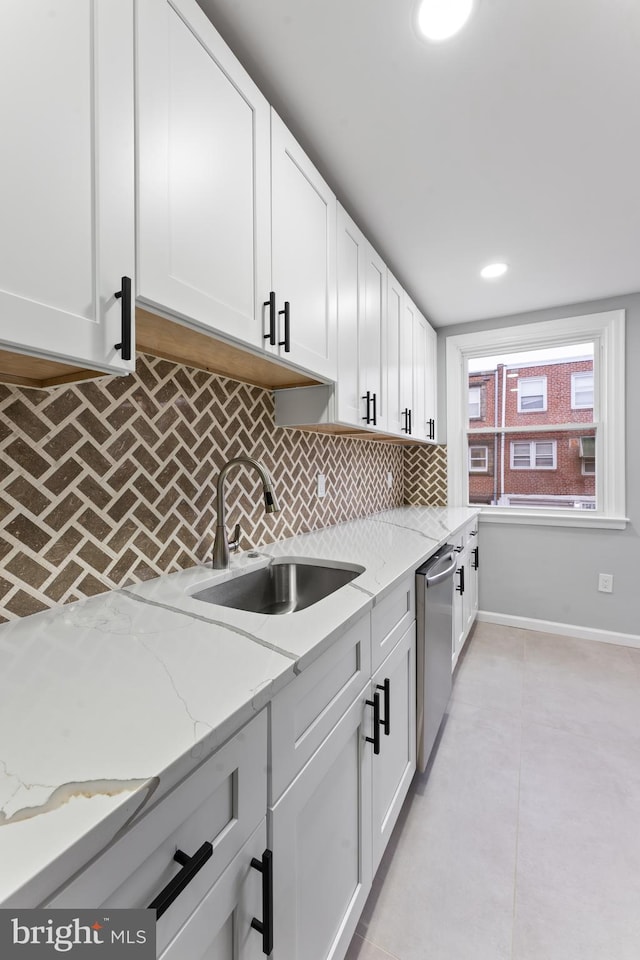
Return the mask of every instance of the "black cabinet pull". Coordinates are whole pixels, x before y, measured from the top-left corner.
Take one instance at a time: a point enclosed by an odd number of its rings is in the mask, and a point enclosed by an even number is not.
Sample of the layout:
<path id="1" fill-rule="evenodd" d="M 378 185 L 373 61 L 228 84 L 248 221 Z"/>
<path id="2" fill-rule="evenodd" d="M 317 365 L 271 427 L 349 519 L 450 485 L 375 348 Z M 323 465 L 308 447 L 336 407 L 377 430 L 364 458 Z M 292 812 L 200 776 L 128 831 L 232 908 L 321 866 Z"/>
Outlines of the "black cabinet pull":
<path id="1" fill-rule="evenodd" d="M 176 850 L 173 859 L 182 865 L 182 869 L 178 873 L 164 888 L 153 901 L 147 907 L 156 911 L 156 918 L 158 920 L 191 881 L 212 855 L 213 849 L 211 842 L 206 840 L 191 858 L 180 850 Z"/>
<path id="2" fill-rule="evenodd" d="M 429 426 L 429 433 L 428 438 L 435 441 L 435 420 L 432 418 L 427 421 Z"/>
<path id="3" fill-rule="evenodd" d="M 402 429 L 407 435 L 411 434 L 411 412 L 409 408 L 405 408 L 402 414 L 405 419 L 405 424 Z"/>
<path id="4" fill-rule="evenodd" d="M 377 425 L 377 394 L 374 392 L 372 395 L 372 405 L 373 409 L 372 422 L 374 426 Z"/>
<path id="5" fill-rule="evenodd" d="M 261 933 L 263 942 L 262 950 L 267 957 L 271 954 L 273 947 L 273 872 L 272 851 L 265 849 L 260 860 L 254 857 L 251 861 L 251 867 L 259 871 L 262 875 L 262 922 L 254 917 L 251 922 L 251 927 Z"/>
<path id="6" fill-rule="evenodd" d="M 131 326 L 131 278 L 124 276 L 121 279 L 121 290 L 116 292 L 114 295 L 116 299 L 121 299 L 121 342 L 114 345 L 115 349 L 121 350 L 121 356 L 123 360 L 131 360 L 132 355 Z"/>
<path id="7" fill-rule="evenodd" d="M 385 736 L 390 736 L 390 679 L 386 677 L 382 685 L 378 684 L 377 689 L 384 691 L 384 699 L 385 703 L 384 710 L 384 719 L 380 721 L 383 727 Z"/>
<path id="8" fill-rule="evenodd" d="M 276 344 L 276 296 L 274 291 L 271 291 L 269 295 L 269 300 L 264 302 L 264 306 L 269 308 L 269 333 L 264 334 L 264 338 L 269 340 L 270 345 L 275 346 Z"/>
<path id="9" fill-rule="evenodd" d="M 285 353 L 290 352 L 290 301 L 285 301 L 283 310 L 278 311 L 279 315 L 284 314 L 284 341 L 279 341 L 279 345 L 284 346 Z"/>
<path id="10" fill-rule="evenodd" d="M 479 568 L 479 548 L 477 545 L 473 550 L 473 569 L 476 570 Z"/>
<path id="11" fill-rule="evenodd" d="M 373 743 L 374 746 L 373 751 L 375 755 L 380 755 L 380 728 L 381 724 L 380 715 L 380 694 L 375 691 L 373 700 L 365 700 L 366 705 L 373 706 L 373 737 L 365 737 L 366 742 Z"/>
<path id="12" fill-rule="evenodd" d="M 408 410 L 408 432 L 410 436 L 412 433 L 412 411 L 410 407 Z"/>
<path id="13" fill-rule="evenodd" d="M 461 594 L 464 594 L 465 586 L 464 565 L 457 570 L 459 580 L 458 584 L 455 589 Z"/>
<path id="14" fill-rule="evenodd" d="M 360 398 L 366 401 L 366 415 L 362 419 L 369 425 L 371 421 L 370 412 L 371 395 L 370 391 L 367 391 L 366 395 Z"/>

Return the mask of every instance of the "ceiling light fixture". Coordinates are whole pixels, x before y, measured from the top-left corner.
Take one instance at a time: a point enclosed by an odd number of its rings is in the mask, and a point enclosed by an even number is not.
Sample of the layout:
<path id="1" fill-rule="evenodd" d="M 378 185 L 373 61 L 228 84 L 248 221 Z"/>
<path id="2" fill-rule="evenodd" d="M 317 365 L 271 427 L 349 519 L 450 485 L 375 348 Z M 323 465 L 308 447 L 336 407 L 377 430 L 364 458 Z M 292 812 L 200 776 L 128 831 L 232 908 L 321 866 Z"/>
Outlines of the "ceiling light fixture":
<path id="1" fill-rule="evenodd" d="M 421 33 L 430 40 L 438 41 L 447 39 L 459 31 L 466 23 L 472 11 L 474 4 L 474 0 L 422 0 L 418 8 L 417 21 L 418 27 Z"/>
<path id="2" fill-rule="evenodd" d="M 508 264 L 501 262 L 497 262 L 485 266 L 480 272 L 481 277 L 484 279 L 495 279 L 503 276 L 508 271 Z"/>

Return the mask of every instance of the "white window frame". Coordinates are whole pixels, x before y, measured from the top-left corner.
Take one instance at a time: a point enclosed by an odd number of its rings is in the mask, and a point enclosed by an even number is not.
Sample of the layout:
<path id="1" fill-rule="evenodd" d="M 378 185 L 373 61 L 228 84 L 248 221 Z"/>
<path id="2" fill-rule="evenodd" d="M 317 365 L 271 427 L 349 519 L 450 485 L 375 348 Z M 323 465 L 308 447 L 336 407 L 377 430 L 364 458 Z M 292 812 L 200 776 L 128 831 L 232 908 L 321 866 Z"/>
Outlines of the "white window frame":
<path id="1" fill-rule="evenodd" d="M 474 444 L 469 446 L 468 471 L 471 473 L 488 473 L 488 458 L 489 450 L 488 446 L 479 444 Z M 472 466 L 472 450 L 480 450 L 484 451 L 484 465 L 480 467 L 476 467 Z"/>
<path id="2" fill-rule="evenodd" d="M 448 502 L 450 506 L 469 506 L 468 437 L 480 440 L 483 434 L 495 434 L 495 427 L 468 428 L 468 358 L 491 356 L 572 344 L 594 343 L 594 401 L 592 425 L 596 432 L 596 472 L 597 510 L 586 510 L 480 506 L 482 521 L 506 523 L 623 529 L 629 521 L 626 515 L 625 458 L 625 310 L 616 310 L 465 333 L 446 338 L 448 468 Z M 584 430 L 583 423 L 526 427 L 527 431 Z M 523 431 L 519 428 L 504 428 L 508 432 Z"/>
<path id="3" fill-rule="evenodd" d="M 513 470 L 530 470 L 534 471 L 541 470 L 557 470 L 557 440 L 526 441 L 520 440 L 512 440 L 510 443 L 510 468 Z M 537 464 L 537 445 L 540 443 L 551 443 L 552 447 L 552 465 L 548 466 L 541 466 Z M 514 448 L 516 444 L 525 445 L 529 446 L 528 464 L 525 466 L 516 465 L 514 461 L 515 457 Z"/>
<path id="4" fill-rule="evenodd" d="M 595 458 L 583 458 L 581 462 L 581 474 L 584 476 L 596 476 Z M 593 470 L 586 470 L 585 468 L 586 464 L 593 464 Z"/>
<path id="5" fill-rule="evenodd" d="M 477 402 L 478 410 L 478 414 L 473 417 L 469 411 L 469 419 L 481 419 L 482 415 L 482 395 L 480 386 L 470 386 L 469 389 L 469 394 L 468 407 Z M 477 401 L 472 401 L 471 396 L 472 392 L 477 392 Z"/>
<path id="6" fill-rule="evenodd" d="M 547 412 L 547 378 L 545 374 L 540 376 L 524 377 L 518 379 L 517 390 L 517 412 L 526 414 Z M 533 408 L 527 408 L 523 409 L 522 404 L 522 393 L 521 388 L 524 383 L 529 383 L 533 381 L 541 381 L 542 387 L 540 394 L 532 394 L 532 396 L 536 396 L 540 395 L 542 400 L 542 406 Z"/>
<path id="7" fill-rule="evenodd" d="M 591 383 L 592 395 L 594 391 L 594 376 L 593 371 L 576 371 L 571 374 L 571 410 L 582 409 L 589 409 L 593 408 L 593 402 L 588 404 L 578 403 L 576 400 L 576 384 L 579 378 L 583 379 L 586 377 L 590 377 Z"/>

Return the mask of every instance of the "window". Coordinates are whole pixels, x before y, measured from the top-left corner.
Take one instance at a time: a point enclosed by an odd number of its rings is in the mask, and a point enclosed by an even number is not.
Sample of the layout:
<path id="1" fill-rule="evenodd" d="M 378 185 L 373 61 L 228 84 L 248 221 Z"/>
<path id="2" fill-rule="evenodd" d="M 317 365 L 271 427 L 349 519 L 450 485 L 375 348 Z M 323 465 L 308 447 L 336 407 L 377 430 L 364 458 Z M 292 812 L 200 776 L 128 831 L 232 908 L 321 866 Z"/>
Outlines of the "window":
<path id="1" fill-rule="evenodd" d="M 519 379 L 517 388 L 518 396 L 518 406 L 517 408 L 519 413 L 533 412 L 542 412 L 547 410 L 547 380 L 546 376 L 538 377 L 523 378 Z"/>
<path id="2" fill-rule="evenodd" d="M 469 387 L 468 414 L 469 419 L 476 419 L 481 418 L 481 387 Z"/>
<path id="3" fill-rule="evenodd" d="M 591 371 L 573 373 L 571 377 L 571 409 L 581 409 L 592 408 L 594 404 L 594 377 Z"/>
<path id="4" fill-rule="evenodd" d="M 511 446 L 511 469 L 556 469 L 557 459 L 557 441 L 512 441 Z"/>
<path id="5" fill-rule="evenodd" d="M 470 472 L 488 472 L 488 446 L 469 446 L 469 466 L 468 468 Z"/>
<path id="6" fill-rule="evenodd" d="M 483 521 L 582 526 L 624 529 L 628 521 L 625 516 L 625 311 L 613 311 L 479 330 L 446 337 L 447 424 L 448 444 L 448 501 L 451 506 L 480 505 Z M 482 398 L 492 401 L 485 417 L 468 419 L 477 406 L 471 410 L 469 390 L 482 375 Z M 487 471 L 483 477 L 484 454 L 469 448 L 488 447 Z"/>

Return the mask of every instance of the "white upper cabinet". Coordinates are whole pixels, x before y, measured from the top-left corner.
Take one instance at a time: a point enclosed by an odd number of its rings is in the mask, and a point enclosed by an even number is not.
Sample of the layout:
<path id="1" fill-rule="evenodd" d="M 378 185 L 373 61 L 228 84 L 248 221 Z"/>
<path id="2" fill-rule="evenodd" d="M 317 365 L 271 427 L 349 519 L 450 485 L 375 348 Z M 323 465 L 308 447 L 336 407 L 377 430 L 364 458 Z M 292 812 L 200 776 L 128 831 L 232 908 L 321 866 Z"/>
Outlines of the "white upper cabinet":
<path id="1" fill-rule="evenodd" d="M 388 271 L 387 280 L 386 362 L 386 427 L 389 432 L 396 433 L 407 432 L 407 399 L 411 397 L 413 378 L 412 347 L 413 325 L 413 317 L 405 312 L 405 296 L 403 288 L 392 274 Z"/>
<path id="2" fill-rule="evenodd" d="M 360 338 L 360 385 L 365 407 L 365 423 L 383 429 L 386 424 L 386 399 L 383 393 L 383 343 L 386 329 L 387 267 L 370 245 L 368 245 L 365 266 L 365 307 Z"/>
<path id="3" fill-rule="evenodd" d="M 401 430 L 419 440 L 436 440 L 435 415 L 437 376 L 437 335 L 426 319 L 418 310 L 409 297 L 405 293 L 402 312 L 403 324 L 401 335 L 401 367 L 400 384 Z"/>
<path id="4" fill-rule="evenodd" d="M 283 358 L 330 380 L 336 380 L 336 198 L 276 113 L 272 109 L 271 142 L 272 211 L 272 286 L 276 299 L 276 344 L 270 348 Z"/>
<path id="5" fill-rule="evenodd" d="M 361 317 L 364 311 L 365 297 L 365 272 L 367 241 L 363 234 L 340 205 L 337 223 L 337 299 L 338 321 L 338 364 L 336 390 L 338 420 L 359 425 L 363 416 L 359 382 L 359 341 Z"/>
<path id="6" fill-rule="evenodd" d="M 0 346 L 6 349 L 95 368 L 107 372 L 125 372 L 134 368 L 132 310 L 128 296 L 117 297 L 134 273 L 133 0 L 50 0 L 46 3 L 5 0 L 0 6 L 0 122 L 3 134 L 0 161 L 2 228 L 0 235 Z M 132 344 L 130 360 L 123 359 L 123 323 L 125 348 L 128 334 Z"/>
<path id="7" fill-rule="evenodd" d="M 138 193 L 138 297 L 145 303 L 202 327 L 257 347 L 263 344 L 263 302 L 268 299 L 271 286 L 270 223 L 270 112 L 265 99 L 193 0 L 137 0 Z"/>

